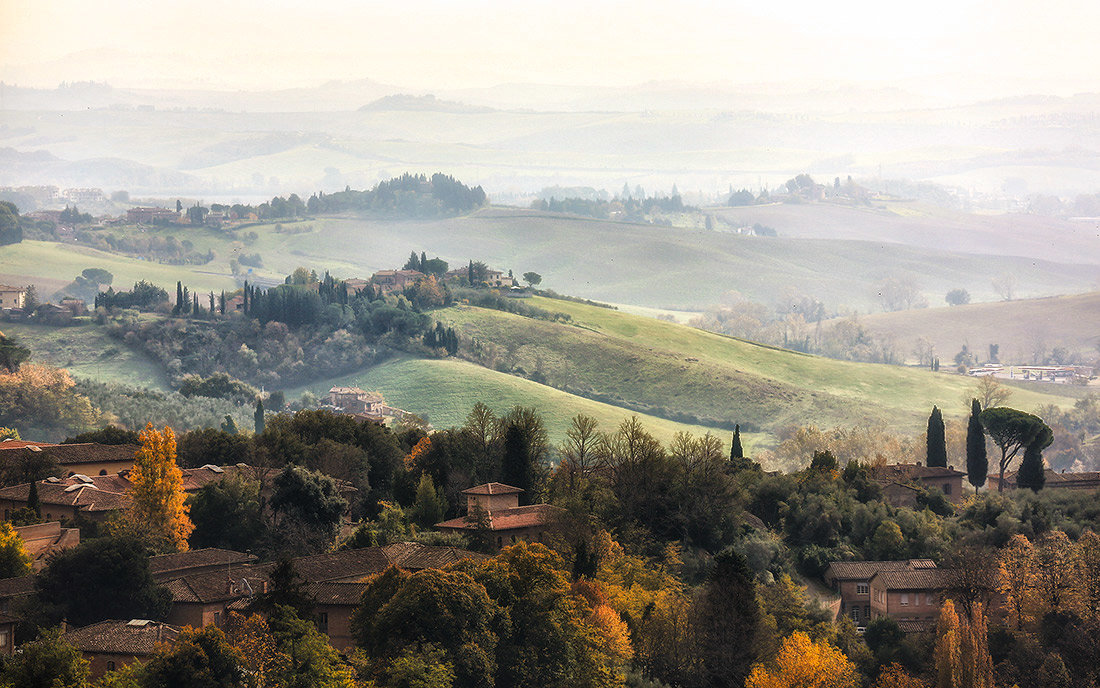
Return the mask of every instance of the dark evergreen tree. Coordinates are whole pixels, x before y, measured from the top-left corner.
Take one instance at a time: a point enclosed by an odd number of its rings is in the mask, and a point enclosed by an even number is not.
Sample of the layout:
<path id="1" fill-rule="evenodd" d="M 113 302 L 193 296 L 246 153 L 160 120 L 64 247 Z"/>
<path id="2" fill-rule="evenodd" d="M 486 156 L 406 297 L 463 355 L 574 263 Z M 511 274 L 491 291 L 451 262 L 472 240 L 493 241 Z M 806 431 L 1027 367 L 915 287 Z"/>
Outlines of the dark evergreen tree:
<path id="1" fill-rule="evenodd" d="M 741 555 L 730 549 L 716 556 L 706 583 L 693 609 L 700 662 L 698 685 L 714 688 L 743 685 L 756 656 L 756 644 L 751 642 L 736 642 L 737 638 L 751 639 L 755 637 L 760 624 L 760 613 L 752 573 Z"/>
<path id="2" fill-rule="evenodd" d="M 972 399 L 972 411 L 968 423 L 966 446 L 967 450 L 967 470 L 969 482 L 977 489 L 985 484 L 988 476 L 988 461 L 986 449 L 985 432 L 979 418 L 982 408 L 979 400 Z"/>
<path id="3" fill-rule="evenodd" d="M 731 443 L 731 451 L 730 456 L 731 460 L 740 459 L 744 458 L 744 454 L 739 429 L 739 424 L 735 424 L 735 431 Z"/>
<path id="4" fill-rule="evenodd" d="M 945 433 L 945 428 L 941 411 L 935 405 L 928 420 L 926 440 L 927 448 L 927 467 L 947 467 L 947 457 Z"/>
<path id="5" fill-rule="evenodd" d="M 223 289 L 219 298 L 219 313 L 224 316 L 226 312 L 226 299 L 225 292 Z"/>
<path id="6" fill-rule="evenodd" d="M 263 400 L 257 397 L 254 414 L 254 432 L 258 435 L 263 433 L 265 425 L 264 410 Z"/>
<path id="7" fill-rule="evenodd" d="M 420 257 L 417 270 L 423 271 L 427 262 L 426 252 L 422 251 Z"/>
<path id="8" fill-rule="evenodd" d="M 1053 440 L 1053 432 L 1046 426 L 1044 431 L 1040 432 L 1032 442 L 1027 445 L 1026 449 L 1017 474 L 1017 487 L 1030 489 L 1037 492 L 1043 488 L 1045 484 L 1044 462 L 1042 454 L 1043 449 L 1050 445 Z"/>
<path id="9" fill-rule="evenodd" d="M 40 519 L 41 517 L 41 504 L 36 481 L 31 480 L 28 495 L 27 506 L 26 508 L 34 512 L 35 516 Z"/>
<path id="10" fill-rule="evenodd" d="M 184 297 L 182 283 L 181 281 L 177 281 L 176 300 L 172 312 L 175 315 L 180 315 L 183 311 L 183 307 Z"/>
<path id="11" fill-rule="evenodd" d="M 525 491 L 520 497 L 522 503 L 529 503 L 534 480 L 534 472 L 532 464 L 531 448 L 527 435 L 519 425 L 509 425 L 504 433 L 501 481 L 508 485 L 520 488 Z"/>
<path id="12" fill-rule="evenodd" d="M 473 262 L 471 258 L 468 267 L 468 282 L 470 286 L 474 286 L 474 277 Z"/>

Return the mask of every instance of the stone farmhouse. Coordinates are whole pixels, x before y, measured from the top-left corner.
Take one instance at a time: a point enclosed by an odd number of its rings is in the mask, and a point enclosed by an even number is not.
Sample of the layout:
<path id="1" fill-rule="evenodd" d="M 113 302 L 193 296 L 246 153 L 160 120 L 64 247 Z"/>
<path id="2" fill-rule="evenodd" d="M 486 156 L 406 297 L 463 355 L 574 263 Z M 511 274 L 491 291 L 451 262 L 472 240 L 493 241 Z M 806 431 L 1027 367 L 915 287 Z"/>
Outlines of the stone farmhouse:
<path id="1" fill-rule="evenodd" d="M 378 392 L 369 392 L 357 387 L 349 387 L 333 386 L 328 393 L 328 403 L 336 408 L 340 413 L 355 414 L 363 414 L 381 419 L 383 414 L 384 400 L 383 395 Z"/>
<path id="2" fill-rule="evenodd" d="M 26 289 L 23 287 L 19 287 L 7 285 L 0 285 L 0 311 L 14 309 L 24 309 Z"/>
<path id="3" fill-rule="evenodd" d="M 415 284 L 417 280 L 427 277 L 424 273 L 414 270 L 382 270 L 372 274 L 371 281 L 385 294 L 402 291 L 408 286 Z"/>
<path id="4" fill-rule="evenodd" d="M 885 500 L 893 506 L 915 507 L 917 496 L 922 490 L 939 489 L 953 504 L 961 504 L 964 498 L 963 489 L 963 482 L 967 474 L 951 467 L 931 467 L 916 463 L 887 464 L 870 468 L 871 477 L 882 486 Z"/>
<path id="5" fill-rule="evenodd" d="M 884 616 L 891 616 L 908 632 L 926 630 L 926 625 L 935 623 L 941 603 L 940 594 L 943 588 L 943 573 L 932 560 L 915 559 L 900 561 L 860 561 L 832 562 L 825 573 L 825 582 L 841 596 L 839 616 L 849 616 L 857 627 L 864 627 L 874 619 Z"/>
<path id="6" fill-rule="evenodd" d="M 467 516 L 436 523 L 436 528 L 444 531 L 469 533 L 484 528 L 491 531 L 492 542 L 498 550 L 521 541 L 534 542 L 545 542 L 558 528 L 558 522 L 565 512 L 562 508 L 546 504 L 519 506 L 519 495 L 525 490 L 494 482 L 472 487 L 462 492 L 467 497 Z"/>

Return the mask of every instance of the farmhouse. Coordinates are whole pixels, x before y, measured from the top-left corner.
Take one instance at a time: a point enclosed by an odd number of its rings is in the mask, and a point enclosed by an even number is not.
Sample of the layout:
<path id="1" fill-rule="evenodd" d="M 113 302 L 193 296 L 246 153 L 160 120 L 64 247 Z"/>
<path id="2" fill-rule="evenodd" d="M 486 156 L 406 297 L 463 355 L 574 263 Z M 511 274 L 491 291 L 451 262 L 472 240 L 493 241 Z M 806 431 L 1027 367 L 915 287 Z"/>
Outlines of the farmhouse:
<path id="1" fill-rule="evenodd" d="M 882 465 L 870 467 L 871 477 L 882 486 L 888 502 L 895 506 L 912 506 L 910 499 L 915 503 L 916 492 L 893 489 L 893 485 L 906 485 L 925 490 L 935 488 L 941 490 L 951 503 L 960 504 L 963 499 L 963 483 L 966 473 L 956 470 L 952 467 L 929 467 L 917 462 Z"/>
<path id="2" fill-rule="evenodd" d="M 871 582 L 879 573 L 894 572 L 923 571 L 936 568 L 934 561 L 922 559 L 896 561 L 839 561 L 831 563 L 824 574 L 825 582 L 842 596 L 838 617 L 849 616 L 857 626 L 865 626 L 875 616 L 873 612 L 874 606 L 872 598 Z M 900 608 L 900 598 L 894 608 Z"/>
<path id="3" fill-rule="evenodd" d="M 26 291 L 24 287 L 20 287 L 5 285 L 0 285 L 0 310 L 9 310 L 14 308 L 23 309 L 25 302 L 25 295 Z"/>
<path id="4" fill-rule="evenodd" d="M 1060 472 L 1048 468 L 1044 470 L 1045 483 L 1044 488 L 1086 491 L 1094 491 L 1100 489 L 1100 472 Z M 1018 489 L 1016 471 L 1005 473 L 1004 484 L 1004 490 Z M 987 482 L 988 489 L 993 490 L 998 489 L 999 476 L 991 475 Z"/>
<path id="5" fill-rule="evenodd" d="M 371 416 L 376 416 L 380 419 L 383 414 L 384 400 L 383 395 L 378 392 L 369 392 L 357 387 L 349 387 L 333 386 L 328 393 L 328 403 L 336 408 L 340 413 L 357 414 L 365 414 Z"/>
<path id="6" fill-rule="evenodd" d="M 890 617 L 895 619 L 905 632 L 919 632 L 933 628 L 941 607 L 941 593 L 945 585 L 945 574 L 933 565 L 912 567 L 901 570 L 886 570 L 877 572 L 870 580 L 869 585 L 871 613 L 871 618 Z"/>
<path id="7" fill-rule="evenodd" d="M 372 274 L 371 281 L 378 286 L 383 293 L 389 293 L 403 290 L 406 286 L 410 286 L 420 279 L 425 277 L 424 273 L 414 270 L 382 270 Z"/>
<path id="8" fill-rule="evenodd" d="M 491 287 L 502 287 L 509 288 L 517 285 L 516 281 L 510 271 L 507 275 L 501 271 L 490 269 L 486 271 L 486 283 Z"/>
<path id="9" fill-rule="evenodd" d="M 180 215 L 175 211 L 160 207 L 136 207 L 127 210 L 127 219 L 130 223 L 137 224 L 154 224 L 175 223 L 179 221 Z"/>
<path id="10" fill-rule="evenodd" d="M 436 524 L 437 528 L 445 531 L 469 533 L 481 529 L 490 530 L 493 543 L 497 550 L 520 541 L 543 542 L 557 530 L 559 521 L 566 510 L 547 504 L 519 506 L 519 495 L 525 490 L 494 482 L 473 487 L 463 491 L 467 498 L 467 515 Z"/>

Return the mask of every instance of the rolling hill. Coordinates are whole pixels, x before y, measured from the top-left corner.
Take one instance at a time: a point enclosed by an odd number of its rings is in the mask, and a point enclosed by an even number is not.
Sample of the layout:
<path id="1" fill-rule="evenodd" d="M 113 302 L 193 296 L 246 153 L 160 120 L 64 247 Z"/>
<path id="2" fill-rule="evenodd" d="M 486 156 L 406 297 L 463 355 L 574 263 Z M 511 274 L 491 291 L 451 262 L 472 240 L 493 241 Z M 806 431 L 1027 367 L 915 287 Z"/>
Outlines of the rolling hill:
<path id="1" fill-rule="evenodd" d="M 1029 363 L 1058 347 L 1065 348 L 1070 353 L 1081 353 L 1088 359 L 1095 357 L 1100 340 L 1100 291 L 1068 296 L 975 304 L 875 314 L 859 318 L 859 323 L 874 335 L 893 337 L 907 352 L 919 337 L 925 337 L 933 344 L 938 355 L 946 362 L 965 344 L 983 360 L 987 360 L 989 344 L 999 344 L 999 358 L 1006 363 Z"/>
<path id="2" fill-rule="evenodd" d="M 657 415 L 685 418 L 692 415 L 704 424 L 737 422 L 753 430 L 772 433 L 787 425 L 845 426 L 884 422 L 899 431 L 919 433 L 933 404 L 939 405 L 948 417 L 963 417 L 968 410 L 963 400 L 975 384 L 972 378 L 894 366 L 844 362 L 768 347 L 683 326 L 582 304 L 536 298 L 533 305 L 571 315 L 572 324 L 560 324 L 462 305 L 436 313 L 438 317 L 492 353 L 482 361 L 546 380 L 549 385 L 613 403 L 646 409 Z M 1056 391 L 1016 389 L 1012 403 L 1027 410 L 1043 404 L 1067 405 L 1073 402 Z"/>

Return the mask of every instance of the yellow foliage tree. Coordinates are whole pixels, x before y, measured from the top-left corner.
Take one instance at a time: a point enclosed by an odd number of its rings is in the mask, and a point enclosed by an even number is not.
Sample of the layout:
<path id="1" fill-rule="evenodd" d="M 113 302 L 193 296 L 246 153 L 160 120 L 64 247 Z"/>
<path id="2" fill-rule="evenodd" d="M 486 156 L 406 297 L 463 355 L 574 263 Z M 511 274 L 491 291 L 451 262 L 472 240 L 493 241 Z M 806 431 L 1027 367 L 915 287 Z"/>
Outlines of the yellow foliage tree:
<path id="1" fill-rule="evenodd" d="M 67 371 L 48 366 L 26 363 L 13 373 L 0 369 L 0 422 L 22 429 L 24 435 L 45 434 L 75 434 L 90 430 L 105 419 L 87 398 L 73 391 L 75 383 Z"/>
<path id="2" fill-rule="evenodd" d="M 893 663 L 884 669 L 874 685 L 874 688 L 927 688 L 925 682 L 911 675 L 899 664 Z"/>
<path id="3" fill-rule="evenodd" d="M 1100 618 L 1100 536 L 1091 530 L 1086 530 L 1077 541 L 1077 556 L 1081 569 L 1081 602 L 1087 618 L 1095 620 Z"/>
<path id="4" fill-rule="evenodd" d="M 266 619 L 260 614 L 254 614 L 246 617 L 233 611 L 229 617 L 227 628 L 227 641 L 240 652 L 243 659 L 242 667 L 249 675 L 251 688 L 273 688 L 283 684 L 284 673 L 291 667 L 291 657 L 278 649 L 278 644 L 270 629 Z"/>
<path id="5" fill-rule="evenodd" d="M 155 430 L 150 422 L 139 435 L 142 447 L 135 453 L 134 466 L 129 477 L 131 484 L 129 492 L 132 501 L 125 518 L 128 525 L 150 536 L 156 546 L 162 546 L 169 551 L 185 551 L 188 547 L 187 538 L 195 527 L 188 516 L 189 506 L 185 504 L 185 496 L 182 483 L 182 473 L 176 462 L 176 442 L 174 433 L 170 427 L 165 427 L 163 432 Z"/>
<path id="6" fill-rule="evenodd" d="M 791 686 L 802 688 L 855 688 L 860 685 L 859 675 L 855 667 L 840 650 L 824 642 L 814 642 L 804 632 L 795 632 L 785 639 L 774 660 L 767 664 L 756 664 L 746 680 L 746 688 L 787 688 Z"/>
<path id="7" fill-rule="evenodd" d="M 936 632 L 937 639 L 935 648 L 936 688 L 957 688 L 961 685 L 961 676 L 962 666 L 959 620 L 953 603 L 950 599 L 945 601 L 941 609 Z"/>
<path id="8" fill-rule="evenodd" d="M 1035 556 L 1034 547 L 1024 535 L 1017 534 L 1009 542 L 1007 546 L 1002 549 L 1000 563 L 1000 577 L 999 592 L 1004 595 L 1010 618 L 1017 630 L 1022 630 L 1029 617 L 1029 597 L 1034 584 L 1033 579 L 1033 563 Z"/>
<path id="9" fill-rule="evenodd" d="M 412 470 L 418 467 L 419 460 L 428 452 L 431 446 L 431 441 L 429 437 L 425 436 L 418 441 L 404 458 L 405 470 Z"/>
<path id="10" fill-rule="evenodd" d="M 0 523 L 0 577 L 7 578 L 25 575 L 31 572 L 31 558 L 21 537 L 9 522 L 4 521 Z"/>
<path id="11" fill-rule="evenodd" d="M 975 602 L 967 627 L 961 629 L 961 645 L 960 649 L 961 665 L 961 687 L 966 688 L 993 688 L 994 680 L 993 662 L 989 650 L 986 620 L 983 605 L 979 602 Z"/>

